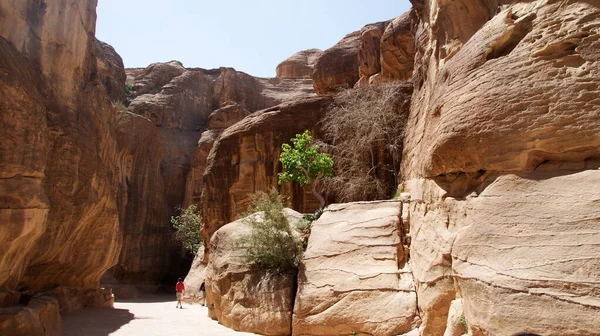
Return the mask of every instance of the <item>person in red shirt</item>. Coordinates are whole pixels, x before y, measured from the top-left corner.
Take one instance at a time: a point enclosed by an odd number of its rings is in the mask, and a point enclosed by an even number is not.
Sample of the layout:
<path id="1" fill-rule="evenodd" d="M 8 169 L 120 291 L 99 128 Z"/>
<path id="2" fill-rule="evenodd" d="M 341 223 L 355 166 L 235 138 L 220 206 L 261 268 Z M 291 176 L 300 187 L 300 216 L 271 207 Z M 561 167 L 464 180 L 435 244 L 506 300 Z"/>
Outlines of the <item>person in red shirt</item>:
<path id="1" fill-rule="evenodd" d="M 177 283 L 176 285 L 176 289 L 177 303 L 176 308 L 183 308 L 182 305 L 182 301 L 185 291 L 185 286 L 182 280 L 182 278 L 179 278 Z"/>

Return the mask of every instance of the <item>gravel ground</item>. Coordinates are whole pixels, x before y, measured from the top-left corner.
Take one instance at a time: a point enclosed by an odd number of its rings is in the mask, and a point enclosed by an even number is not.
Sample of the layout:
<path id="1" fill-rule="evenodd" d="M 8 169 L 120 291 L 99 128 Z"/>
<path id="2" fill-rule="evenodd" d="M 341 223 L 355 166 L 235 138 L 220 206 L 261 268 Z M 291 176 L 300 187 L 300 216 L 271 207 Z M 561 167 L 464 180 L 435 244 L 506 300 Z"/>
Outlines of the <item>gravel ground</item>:
<path id="1" fill-rule="evenodd" d="M 221 325 L 207 316 L 207 308 L 199 305 L 191 305 L 185 304 L 183 309 L 175 308 L 176 303 L 174 295 L 166 296 L 155 295 L 157 296 L 146 296 L 140 299 L 123 302 L 115 302 L 115 309 L 88 309 L 63 315 L 63 336 L 163 336 L 172 335 L 183 336 L 192 335 L 231 336 L 256 335 L 250 333 L 236 332 Z"/>

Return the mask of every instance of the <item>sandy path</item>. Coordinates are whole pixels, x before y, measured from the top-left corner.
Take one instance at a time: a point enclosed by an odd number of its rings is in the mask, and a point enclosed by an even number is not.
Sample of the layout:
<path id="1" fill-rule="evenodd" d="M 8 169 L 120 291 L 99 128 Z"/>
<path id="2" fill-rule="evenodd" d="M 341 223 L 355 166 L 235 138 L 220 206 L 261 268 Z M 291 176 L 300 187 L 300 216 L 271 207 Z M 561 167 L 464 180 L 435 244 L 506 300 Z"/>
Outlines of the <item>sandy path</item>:
<path id="1" fill-rule="evenodd" d="M 115 309 L 87 309 L 77 312 L 63 315 L 63 330 L 64 336 L 156 336 L 174 335 L 179 336 L 196 335 L 231 336 L 256 335 L 248 333 L 236 332 L 221 325 L 207 317 L 207 308 L 199 305 L 192 305 L 184 304 L 184 309 L 175 309 L 176 303 L 173 296 L 148 296 L 134 301 L 120 302 L 115 302 Z"/>

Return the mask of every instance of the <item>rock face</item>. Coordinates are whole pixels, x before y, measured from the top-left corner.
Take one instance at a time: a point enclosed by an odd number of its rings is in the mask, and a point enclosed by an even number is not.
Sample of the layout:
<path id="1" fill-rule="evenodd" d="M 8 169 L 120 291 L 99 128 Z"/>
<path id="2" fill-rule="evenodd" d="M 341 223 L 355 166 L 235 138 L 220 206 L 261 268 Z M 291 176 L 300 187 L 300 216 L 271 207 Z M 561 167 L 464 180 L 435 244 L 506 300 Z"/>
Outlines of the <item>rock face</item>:
<path id="1" fill-rule="evenodd" d="M 410 331 L 418 322 L 416 294 L 409 265 L 406 262 L 402 245 L 399 215 L 400 211 L 400 201 L 379 201 L 358 203 L 336 204 L 329 206 L 320 218 L 312 224 L 311 233 L 306 251 L 301 264 L 298 279 L 298 292 L 295 302 L 293 321 L 293 335 L 347 335 L 355 333 L 373 335 L 395 335 Z"/>
<path id="2" fill-rule="evenodd" d="M 158 129 L 162 151 L 160 166 L 160 176 L 163 182 L 164 197 L 167 207 L 166 217 L 174 215 L 177 206 L 186 206 L 199 201 L 203 185 L 202 179 L 207 163 L 206 158 L 218 134 L 253 111 L 276 105 L 285 100 L 315 96 L 311 79 L 272 79 L 256 78 L 230 68 L 223 68 L 212 70 L 186 68 L 179 62 L 173 61 L 168 63 L 155 63 L 144 69 L 128 69 L 129 77 L 134 77 L 134 98 L 128 108 L 130 112 L 148 118 Z M 122 273 L 116 271 L 115 276 L 119 281 L 131 282 L 127 277 L 139 280 L 143 270 L 146 276 L 159 274 L 157 270 L 163 267 L 164 250 L 151 247 L 164 245 L 171 225 L 157 207 L 151 207 L 161 195 L 147 193 L 147 177 L 136 177 L 140 184 L 129 196 L 135 205 L 131 210 L 131 223 L 126 223 L 125 235 L 134 235 L 126 238 L 125 251 L 131 243 L 131 261 L 144 259 L 147 266 L 139 265 L 135 274 L 129 274 L 125 269 L 134 270 L 134 262 L 122 266 Z M 140 238 L 145 237 L 152 231 L 151 245 L 141 248 L 138 244 Z M 181 258 L 179 248 L 171 244 L 171 263 Z M 132 152 L 128 159 L 139 160 L 138 164 L 147 165 L 147 159 Z M 155 143 L 154 137 L 144 138 L 149 132 L 143 131 L 139 143 Z M 186 271 L 174 265 L 170 273 L 181 274 Z M 149 254 L 137 255 L 142 249 Z M 153 161 L 157 154 L 155 150 L 152 154 Z M 155 174 L 153 168 L 147 174 Z M 157 227 L 162 221 L 162 229 Z M 158 209 L 151 212 L 146 211 L 150 209 Z M 145 225 L 141 224 L 145 216 Z M 153 197 L 150 201 L 145 197 Z"/>
<path id="3" fill-rule="evenodd" d="M 99 77 L 108 94 L 109 98 L 112 102 L 118 102 L 125 103 L 126 99 L 125 84 L 126 80 L 126 76 L 122 59 L 112 46 L 96 39 L 94 45 Z"/>
<path id="4" fill-rule="evenodd" d="M 246 210 L 249 200 L 248 195 L 257 191 L 263 191 L 277 185 L 277 175 L 280 170 L 279 156 L 282 144 L 287 142 L 295 135 L 308 129 L 313 131 L 325 108 L 330 101 L 328 98 L 310 98 L 303 100 L 290 102 L 254 113 L 224 131 L 216 141 L 209 155 L 207 168 L 203 178 L 204 182 L 200 205 L 202 210 L 204 223 L 201 233 L 204 240 L 209 241 L 212 234 L 222 226 L 238 218 L 238 215 Z M 318 201 L 309 193 L 295 185 L 285 185 L 285 194 L 289 196 L 293 208 L 303 212 L 313 212 L 318 206 Z"/>
<path id="5" fill-rule="evenodd" d="M 233 247 L 235 240 L 251 231 L 250 227 L 241 219 L 224 226 L 213 235 L 210 242 L 211 257 L 206 270 L 206 284 L 207 304 L 209 308 L 209 315 L 220 323 L 235 330 L 257 333 L 264 335 L 291 335 L 291 320 L 295 286 L 295 275 L 282 274 L 265 277 L 261 272 L 253 270 L 243 258 L 243 249 Z M 284 209 L 285 213 L 292 226 L 302 218 L 301 214 L 290 209 Z"/>
<path id="6" fill-rule="evenodd" d="M 162 145 L 162 139 L 156 127 L 150 120 L 138 115 L 123 111 L 117 114 L 118 127 L 117 140 L 119 149 L 118 158 L 121 169 L 120 173 L 119 194 L 119 210 L 121 229 L 123 236 L 123 247 L 119 258 L 119 262 L 111 272 L 122 284 L 142 284 L 146 282 L 154 283 L 162 278 L 168 268 L 169 256 L 165 251 L 170 247 L 170 229 L 168 225 L 167 206 L 164 195 L 164 190 L 160 168 L 163 156 Z"/>
<path id="7" fill-rule="evenodd" d="M 230 103 L 211 113 L 208 119 L 208 129 L 203 132 L 198 144 L 198 148 L 189 173 L 187 177 L 185 202 L 185 206 L 192 204 L 199 204 L 203 185 L 203 175 L 208 164 L 207 160 L 214 143 L 218 137 L 226 128 L 231 126 L 240 121 L 250 113 L 236 103 Z"/>
<path id="8" fill-rule="evenodd" d="M 413 72 L 415 52 L 415 32 L 417 17 L 415 10 L 412 10 L 396 18 L 389 23 L 385 29 L 381 38 L 380 47 L 380 62 L 381 66 L 380 81 L 407 80 L 411 80 Z"/>
<path id="9" fill-rule="evenodd" d="M 415 28 L 417 19 L 415 11 L 412 10 L 393 20 L 367 25 L 360 30 L 347 35 L 333 47 L 324 51 L 322 55 L 316 60 L 312 77 L 314 81 L 315 91 L 319 94 L 333 93 L 341 89 L 357 86 L 361 87 L 371 83 L 398 80 L 411 80 L 415 54 L 414 43 Z"/>
<path id="10" fill-rule="evenodd" d="M 333 92 L 339 88 L 346 88 L 353 87 L 355 83 L 359 80 L 358 61 L 358 54 L 361 43 L 361 33 L 358 31 L 347 35 L 333 47 L 324 51 L 323 55 L 318 59 L 314 66 L 313 78 L 315 91 L 319 94 L 323 94 Z"/>
<path id="11" fill-rule="evenodd" d="M 100 276 L 117 261 L 121 246 L 116 199 L 117 192 L 116 141 L 116 122 L 114 110 L 104 89 L 98 80 L 97 63 L 94 53 L 95 0 L 75 2 L 61 1 L 41 4 L 37 1 L 5 1 L 0 4 L 0 47 L 2 55 L 0 63 L 1 118 L 4 125 L 0 150 L 0 164 L 2 168 L 0 213 L 3 223 L 0 236 L 2 241 L 0 293 L 24 289 L 43 292 L 61 286 L 73 289 L 73 293 L 80 293 L 97 288 Z"/>
<path id="12" fill-rule="evenodd" d="M 299 52 L 291 56 L 276 67 L 276 74 L 277 78 L 289 78 L 293 79 L 306 78 L 312 78 L 313 69 L 316 62 L 324 53 L 318 49 L 307 49 Z"/>
<path id="13" fill-rule="evenodd" d="M 412 196 L 409 216 L 412 239 L 410 262 L 416 283 L 423 335 L 452 334 L 449 311 L 453 301 L 461 300 L 468 331 L 474 335 L 511 335 L 521 331 L 544 335 L 598 335 L 600 300 L 597 290 L 600 276 L 598 264 L 598 237 L 599 195 L 593 185 L 598 183 L 600 124 L 599 39 L 600 10 L 596 2 L 582 1 L 569 2 L 517 1 L 502 5 L 497 1 L 482 2 L 462 1 L 413 1 L 419 13 L 414 81 L 415 87 L 406 135 L 402 170 L 406 181 L 403 186 Z"/>

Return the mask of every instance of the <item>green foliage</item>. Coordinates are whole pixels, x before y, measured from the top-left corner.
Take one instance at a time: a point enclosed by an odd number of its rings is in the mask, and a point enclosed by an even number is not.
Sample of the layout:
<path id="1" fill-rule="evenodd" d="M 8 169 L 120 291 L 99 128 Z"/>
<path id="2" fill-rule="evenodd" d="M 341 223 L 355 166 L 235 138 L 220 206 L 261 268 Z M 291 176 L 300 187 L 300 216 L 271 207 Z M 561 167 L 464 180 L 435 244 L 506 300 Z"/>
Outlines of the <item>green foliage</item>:
<path id="1" fill-rule="evenodd" d="M 279 179 L 279 183 L 293 181 L 297 182 L 302 186 L 312 183 L 320 176 L 333 177 L 333 160 L 326 154 L 320 153 L 319 146 L 313 143 L 312 137 L 310 131 L 306 130 L 303 134 L 298 134 L 291 140 L 293 147 L 288 144 L 282 144 L 282 152 L 280 156 L 280 161 L 283 166 L 283 172 L 278 175 Z"/>
<path id="2" fill-rule="evenodd" d="M 180 208 L 177 210 L 181 213 L 177 216 L 171 217 L 171 222 L 176 231 L 175 234 L 175 239 L 182 244 L 183 251 L 195 255 L 202 244 L 202 239 L 200 235 L 201 216 L 197 209 L 196 205 L 192 205 L 185 209 Z"/>
<path id="3" fill-rule="evenodd" d="M 461 325 L 465 332 L 466 330 L 467 332 L 467 322 L 465 317 L 464 314 L 460 316 L 459 321 Z"/>
<path id="4" fill-rule="evenodd" d="M 302 255 L 302 242 L 298 236 L 293 233 L 290 224 L 283 211 L 283 200 L 276 190 L 272 189 L 269 193 L 259 192 L 252 195 L 250 204 L 245 221 L 252 228 L 251 233 L 240 238 L 235 242 L 236 246 L 244 248 L 245 252 L 245 261 L 251 264 L 256 268 L 271 274 L 276 274 L 295 271 Z"/>
<path id="5" fill-rule="evenodd" d="M 133 84 L 127 84 L 125 85 L 125 89 L 127 105 L 131 102 L 134 91 L 134 87 Z"/>

